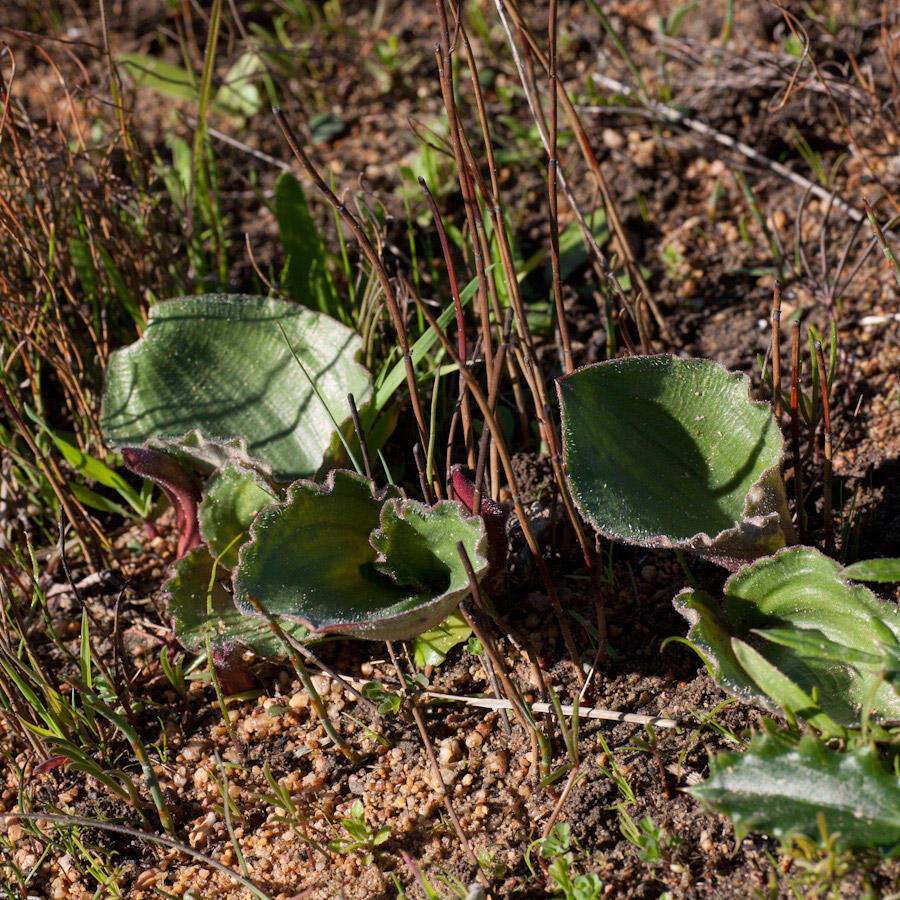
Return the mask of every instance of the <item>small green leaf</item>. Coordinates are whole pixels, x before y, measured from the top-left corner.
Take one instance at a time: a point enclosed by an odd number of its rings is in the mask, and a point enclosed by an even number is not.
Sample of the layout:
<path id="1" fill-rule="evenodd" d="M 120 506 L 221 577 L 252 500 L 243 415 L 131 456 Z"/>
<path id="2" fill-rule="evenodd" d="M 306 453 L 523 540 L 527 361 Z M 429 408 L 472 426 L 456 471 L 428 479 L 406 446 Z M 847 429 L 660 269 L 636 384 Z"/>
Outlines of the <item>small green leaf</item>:
<path id="1" fill-rule="evenodd" d="M 414 643 L 414 659 L 417 666 L 423 667 L 427 665 L 436 666 L 440 665 L 444 662 L 449 651 L 454 647 L 470 638 L 471 630 L 463 617 L 458 613 L 453 613 L 442 622 L 434 628 L 416 637 Z"/>
<path id="2" fill-rule="evenodd" d="M 239 547 L 249 538 L 249 528 L 260 509 L 280 499 L 274 488 L 266 485 L 257 473 L 234 462 L 230 462 L 213 475 L 205 490 L 198 514 L 201 534 L 211 553 L 225 569 L 233 569 L 237 564 Z"/>
<path id="3" fill-rule="evenodd" d="M 205 548 L 197 548 L 178 560 L 172 567 L 172 575 L 162 588 L 168 596 L 175 623 L 175 632 L 180 642 L 189 650 L 199 653 L 205 649 L 207 635 L 213 646 L 226 650 L 243 645 L 263 657 L 282 658 L 288 654 L 281 642 L 264 618 L 246 616 L 237 609 L 231 596 L 217 579 L 212 579 L 214 562 Z M 280 619 L 279 624 L 285 632 L 300 640 L 308 637 L 308 630 L 295 623 Z M 227 574 L 217 566 L 217 575 Z"/>
<path id="4" fill-rule="evenodd" d="M 327 266 L 327 254 L 309 210 L 302 188 L 296 178 L 290 172 L 284 172 L 278 178 L 275 189 L 275 210 L 285 262 L 282 278 L 283 288 L 296 303 L 337 317 L 340 310 L 340 302 Z"/>
<path id="5" fill-rule="evenodd" d="M 801 834 L 814 841 L 821 840 L 820 818 L 824 820 L 827 835 L 836 836 L 836 846 L 844 848 L 893 848 L 900 844 L 900 777 L 884 768 L 873 745 L 865 746 L 849 752 L 832 750 L 814 738 L 806 735 L 798 742 L 781 735 L 764 733 L 756 736 L 745 754 L 723 753 L 713 758 L 710 765 L 710 777 L 703 783 L 688 790 L 733 819 L 739 839 L 749 831 L 759 831 L 784 840 Z"/>
<path id="6" fill-rule="evenodd" d="M 746 567 L 726 581 L 724 602 L 718 603 L 700 590 L 685 589 L 675 599 L 675 606 L 690 623 L 688 639 L 711 667 L 717 683 L 740 698 L 775 712 L 780 706 L 827 733 L 857 724 L 864 709 L 870 704 L 874 719 L 891 720 L 900 718 L 900 697 L 889 683 L 883 683 L 883 673 L 892 673 L 900 631 L 900 613 L 897 608 L 876 598 L 867 588 L 850 582 L 837 563 L 811 547 L 791 547 Z"/>
<path id="7" fill-rule="evenodd" d="M 844 575 L 853 580 L 868 582 L 881 582 L 885 583 L 900 582 L 900 558 L 882 558 L 878 559 L 862 560 L 848 566 L 844 570 Z"/>
<path id="8" fill-rule="evenodd" d="M 710 361 L 661 355 L 614 360 L 589 366 L 557 380 L 562 405 L 565 466 L 574 499 L 582 513 L 598 532 L 610 538 L 650 547 L 668 547 L 691 551 L 735 570 L 741 563 L 781 549 L 793 532 L 779 469 L 784 442 L 768 405 L 750 400 L 748 377 L 734 374 Z"/>
<path id="9" fill-rule="evenodd" d="M 199 98 L 193 76 L 184 68 L 157 58 L 133 53 L 122 53 L 117 56 L 117 62 L 138 87 L 148 88 L 168 97 L 196 102 Z"/>
<path id="10" fill-rule="evenodd" d="M 221 86 L 216 93 L 213 103 L 218 110 L 246 117 L 251 117 L 259 112 L 263 104 L 263 97 L 257 77 L 265 68 L 257 51 L 249 50 L 242 54 L 225 75 Z"/>

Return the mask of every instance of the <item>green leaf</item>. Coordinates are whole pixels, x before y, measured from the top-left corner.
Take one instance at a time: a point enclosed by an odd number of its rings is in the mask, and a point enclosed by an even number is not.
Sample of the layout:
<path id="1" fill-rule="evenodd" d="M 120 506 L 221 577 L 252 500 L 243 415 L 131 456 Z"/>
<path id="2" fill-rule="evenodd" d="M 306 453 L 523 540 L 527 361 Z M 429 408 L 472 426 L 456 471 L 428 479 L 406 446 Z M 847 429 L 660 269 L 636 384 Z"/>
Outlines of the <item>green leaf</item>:
<path id="1" fill-rule="evenodd" d="M 251 649 L 262 657 L 279 658 L 287 656 L 287 652 L 265 618 L 246 616 L 237 608 L 231 596 L 218 580 L 212 580 L 214 561 L 205 548 L 197 548 L 178 560 L 172 567 L 172 574 L 162 590 L 168 594 L 177 638 L 189 651 L 198 652 L 204 651 L 207 634 L 213 646 L 228 650 L 242 646 Z M 278 619 L 279 624 L 285 632 L 300 640 L 308 636 L 308 630 L 294 622 Z M 218 566 L 216 575 L 227 574 Z"/>
<path id="2" fill-rule="evenodd" d="M 260 509 L 280 499 L 280 494 L 262 481 L 259 474 L 234 462 L 230 462 L 213 475 L 205 490 L 199 509 L 200 532 L 212 555 L 226 569 L 233 569 L 237 564 L 239 547 L 249 538 L 249 528 Z"/>
<path id="3" fill-rule="evenodd" d="M 372 398 L 370 376 L 356 360 L 363 343 L 354 332 L 323 314 L 271 298 L 236 295 L 204 295 L 171 300 L 152 306 L 144 336 L 138 342 L 113 354 L 106 375 L 101 422 L 107 440 L 115 447 L 136 446 L 151 442 L 156 449 L 175 450 L 217 466 L 232 457 L 257 466 L 283 480 L 314 473 L 338 450 L 337 435 L 330 415 L 350 432 L 346 395 L 352 391 L 361 410 Z M 328 407 L 320 400 L 310 378 Z"/>
<path id="4" fill-rule="evenodd" d="M 258 53 L 252 50 L 248 50 L 240 56 L 224 77 L 223 82 L 216 94 L 212 104 L 219 110 L 246 117 L 251 117 L 259 112 L 263 104 L 263 96 L 256 77 L 265 68 Z"/>
<path id="5" fill-rule="evenodd" d="M 619 359 L 589 366 L 557 380 L 562 407 L 565 465 L 574 500 L 587 520 L 605 537 L 645 546 L 690 550 L 734 570 L 743 562 L 779 550 L 793 534 L 779 467 L 784 443 L 769 406 L 750 400 L 747 376 L 733 374 L 712 361 L 659 356 Z"/>
<path id="6" fill-rule="evenodd" d="M 471 634 L 471 630 L 463 617 L 458 613 L 453 613 L 442 622 L 434 628 L 417 636 L 414 642 L 414 658 L 417 666 L 422 667 L 428 665 L 437 666 L 442 664 L 450 650 L 455 646 L 468 640 Z"/>
<path id="7" fill-rule="evenodd" d="M 900 632 L 900 613 L 895 606 L 879 600 L 865 587 L 850 583 L 838 563 L 809 547 L 791 547 L 746 567 L 726 581 L 724 603 L 718 603 L 701 591 L 686 589 L 675 598 L 675 606 L 690 623 L 688 638 L 711 667 L 719 684 L 740 698 L 775 712 L 780 706 L 826 732 L 856 724 L 868 703 L 874 719 L 900 719 L 900 695 L 881 679 L 891 669 Z"/>
<path id="8" fill-rule="evenodd" d="M 756 735 L 745 754 L 723 753 L 711 759 L 709 779 L 689 791 L 733 819 L 739 839 L 749 831 L 759 831 L 784 840 L 801 834 L 812 840 L 821 840 L 820 818 L 828 835 L 837 836 L 835 843 L 839 848 L 895 848 L 900 842 L 900 778 L 883 766 L 874 747 L 870 745 L 848 752 L 833 751 L 811 736 L 804 736 L 798 743 L 779 734 Z"/>
<path id="9" fill-rule="evenodd" d="M 343 119 L 334 113 L 329 112 L 317 114 L 311 117 L 308 123 L 311 139 L 313 144 L 325 143 L 343 134 L 346 128 L 346 124 Z"/>
<path id="10" fill-rule="evenodd" d="M 256 598 L 271 614 L 299 621 L 316 633 L 337 633 L 378 640 L 409 639 L 437 624 L 451 612 L 468 589 L 468 581 L 455 547 L 461 539 L 479 576 L 486 570 L 484 529 L 479 518 L 469 517 L 458 503 L 442 502 L 431 508 L 414 501 L 373 494 L 365 479 L 349 471 L 333 470 L 324 486 L 301 480 L 290 486 L 286 502 L 262 509 L 251 527 L 251 541 L 242 548 L 234 579 L 236 603 L 249 615 L 258 614 L 249 597 Z"/>
<path id="11" fill-rule="evenodd" d="M 844 568 L 844 575 L 848 578 L 860 581 L 871 582 L 880 582 L 887 583 L 900 581 L 900 558 L 884 558 L 880 559 L 861 560 Z"/>
<path id="12" fill-rule="evenodd" d="M 275 209 L 285 261 L 282 283 L 289 296 L 297 303 L 336 316 L 341 306 L 327 268 L 327 256 L 324 245 L 316 229 L 300 184 L 290 172 L 284 172 L 278 178 L 275 189 Z"/>
<path id="13" fill-rule="evenodd" d="M 131 77 L 137 87 L 148 88 L 168 97 L 198 102 L 199 97 L 193 76 L 184 68 L 157 58 L 133 53 L 122 53 L 117 56 L 118 65 Z"/>

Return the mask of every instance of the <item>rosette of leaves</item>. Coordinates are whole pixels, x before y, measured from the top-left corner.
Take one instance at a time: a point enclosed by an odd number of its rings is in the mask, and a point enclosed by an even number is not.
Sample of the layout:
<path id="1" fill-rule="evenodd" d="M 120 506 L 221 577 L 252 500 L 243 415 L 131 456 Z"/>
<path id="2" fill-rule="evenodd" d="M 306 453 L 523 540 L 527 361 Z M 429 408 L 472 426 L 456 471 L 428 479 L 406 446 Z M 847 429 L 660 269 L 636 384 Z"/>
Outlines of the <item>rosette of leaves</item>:
<path id="1" fill-rule="evenodd" d="M 794 538 L 780 467 L 784 441 L 768 405 L 750 399 L 748 377 L 732 373 L 712 361 L 663 355 L 618 359 L 586 367 L 557 380 L 561 400 L 565 467 L 573 497 L 582 514 L 602 536 L 640 546 L 689 550 L 731 569 L 779 549 Z"/>
<path id="2" fill-rule="evenodd" d="M 238 295 L 205 295 L 172 299 L 152 306 L 144 335 L 135 343 L 112 354 L 106 374 L 101 419 L 104 434 L 111 447 L 159 449 L 218 467 L 232 458 L 283 481 L 312 476 L 339 450 L 338 430 L 352 433 L 347 395 L 352 392 L 367 425 L 371 414 L 372 383 L 368 371 L 357 361 L 363 342 L 354 331 L 323 313 L 273 298 Z"/>
<path id="3" fill-rule="evenodd" d="M 699 590 L 687 589 L 680 592 L 673 603 L 690 624 L 688 641 L 703 657 L 718 684 L 741 699 L 772 711 L 784 710 L 831 736 L 863 719 L 882 722 L 900 719 L 900 614 L 895 605 L 879 600 L 866 587 L 850 582 L 839 564 L 811 547 L 791 547 L 746 567 L 726 581 L 722 602 Z"/>
<path id="4" fill-rule="evenodd" d="M 268 506 L 257 515 L 250 529 L 250 540 L 241 547 L 233 581 L 236 607 L 246 616 L 259 616 L 258 603 L 276 618 L 302 624 L 316 634 L 340 634 L 370 639 L 407 640 L 438 624 L 455 608 L 470 586 L 456 546 L 461 541 L 478 578 L 487 570 L 486 534 L 481 519 L 470 515 L 458 502 L 445 501 L 429 507 L 417 501 L 400 499 L 393 489 L 375 493 L 365 479 L 350 471 L 334 470 L 323 486 L 303 479 L 291 484 L 284 502 Z"/>
<path id="5" fill-rule="evenodd" d="M 891 851 L 900 846 L 900 778 L 886 767 L 871 743 L 844 752 L 833 749 L 810 735 L 797 739 L 785 733 L 764 733 L 754 736 L 746 753 L 722 753 L 711 759 L 709 779 L 689 789 L 691 793 L 732 818 L 738 841 L 749 831 L 760 831 L 784 840 L 801 835 L 813 841 L 830 841 L 831 846 L 838 849 L 884 849 Z"/>

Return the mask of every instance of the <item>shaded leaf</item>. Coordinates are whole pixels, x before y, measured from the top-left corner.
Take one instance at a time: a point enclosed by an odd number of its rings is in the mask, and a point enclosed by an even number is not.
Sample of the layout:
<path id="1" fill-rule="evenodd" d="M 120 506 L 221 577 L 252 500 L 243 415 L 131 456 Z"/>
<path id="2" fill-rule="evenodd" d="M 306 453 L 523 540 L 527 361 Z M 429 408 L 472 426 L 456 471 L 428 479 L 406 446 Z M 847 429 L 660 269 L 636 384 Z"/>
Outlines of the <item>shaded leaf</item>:
<path id="1" fill-rule="evenodd" d="M 781 735 L 764 733 L 756 736 L 745 754 L 722 753 L 710 760 L 710 778 L 689 790 L 693 795 L 707 802 L 732 819 L 739 839 L 749 831 L 759 831 L 783 839 L 802 834 L 813 841 L 821 839 L 820 818 L 829 836 L 838 835 L 835 844 L 842 848 L 892 848 L 900 844 L 900 779 L 884 767 L 872 745 L 847 752 L 832 750 L 811 736 L 805 736 L 797 742 Z"/>
<path id="2" fill-rule="evenodd" d="M 782 548 L 793 533 L 779 468 L 784 442 L 768 405 L 750 400 L 748 377 L 734 374 L 710 361 L 661 355 L 614 360 L 589 366 L 557 380 L 562 407 L 565 465 L 575 503 L 598 532 L 610 538 L 649 547 L 669 547 L 690 550 L 729 568 Z"/>
<path id="3" fill-rule="evenodd" d="M 135 446 L 152 441 L 155 447 L 177 450 L 217 466 L 234 457 L 248 464 L 255 460 L 281 480 L 314 473 L 339 444 L 331 416 L 350 431 L 346 394 L 352 391 L 361 409 L 371 401 L 372 387 L 367 371 L 355 361 L 362 347 L 361 339 L 351 330 L 323 314 L 271 298 L 236 295 L 205 295 L 168 300 L 152 307 L 143 339 L 113 354 L 107 370 L 101 421 L 106 438 L 114 446 Z"/>

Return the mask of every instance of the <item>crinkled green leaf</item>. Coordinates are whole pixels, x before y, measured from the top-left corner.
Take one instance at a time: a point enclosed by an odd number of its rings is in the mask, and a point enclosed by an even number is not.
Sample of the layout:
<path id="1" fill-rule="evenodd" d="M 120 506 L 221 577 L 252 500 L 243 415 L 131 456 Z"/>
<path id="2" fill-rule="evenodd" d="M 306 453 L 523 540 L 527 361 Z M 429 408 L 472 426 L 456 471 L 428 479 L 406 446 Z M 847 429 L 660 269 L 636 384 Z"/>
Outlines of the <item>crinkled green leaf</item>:
<path id="1" fill-rule="evenodd" d="M 837 835 L 836 846 L 844 848 L 893 848 L 900 844 L 900 779 L 882 764 L 873 746 L 865 746 L 849 752 L 832 750 L 811 736 L 805 736 L 797 742 L 779 734 L 756 735 L 745 754 L 723 753 L 711 759 L 709 779 L 689 790 L 693 795 L 707 802 L 732 819 L 739 838 L 749 831 L 758 831 L 783 839 L 802 834 L 814 841 L 821 838 L 820 818 L 829 837 Z"/>
<path id="2" fill-rule="evenodd" d="M 373 388 L 367 371 L 356 361 L 363 341 L 351 330 L 323 314 L 277 299 L 238 295 L 207 295 L 174 299 L 152 306 L 145 334 L 138 342 L 113 354 L 107 371 L 101 423 L 108 441 L 115 447 L 138 446 L 150 441 L 159 449 L 178 449 L 219 466 L 229 458 L 256 460 L 282 480 L 315 473 L 338 444 L 332 417 L 350 431 L 347 394 L 353 392 L 360 409 L 370 402 Z"/>
<path id="3" fill-rule="evenodd" d="M 878 559 L 862 560 L 846 567 L 843 572 L 848 578 L 860 581 L 889 583 L 894 582 L 900 582 L 900 558 L 884 558 Z"/>
<path id="4" fill-rule="evenodd" d="M 422 667 L 427 665 L 436 666 L 441 665 L 452 648 L 468 640 L 472 632 L 462 615 L 458 613 L 452 613 L 443 621 L 433 628 L 419 635 L 415 638 L 413 646 L 416 665 Z"/>
<path id="5" fill-rule="evenodd" d="M 469 586 L 456 550 L 456 541 L 462 541 L 479 576 L 486 569 L 484 529 L 479 519 L 466 515 L 459 503 L 443 502 L 431 507 L 412 501 L 373 495 L 367 481 L 354 473 L 335 469 L 324 486 L 301 480 L 291 485 L 286 502 L 262 509 L 251 527 L 251 541 L 243 546 L 234 578 L 236 602 L 248 615 L 256 612 L 250 598 L 256 598 L 270 613 L 302 622 L 315 632 L 344 634 L 373 639 L 408 639 L 430 628 L 448 616 Z"/>
<path id="6" fill-rule="evenodd" d="M 237 564 L 239 547 L 249 538 L 249 528 L 260 509 L 280 499 L 280 493 L 262 481 L 259 474 L 232 461 L 215 473 L 207 484 L 198 512 L 201 535 L 208 546 L 212 555 L 224 568 L 233 569 Z"/>
<path id="7" fill-rule="evenodd" d="M 227 651 L 242 646 L 251 649 L 260 656 L 274 658 L 286 657 L 287 652 L 265 618 L 246 616 L 236 606 L 232 597 L 218 579 L 225 571 L 217 567 L 217 579 L 211 581 L 214 562 L 206 549 L 201 547 L 190 552 L 173 565 L 171 576 L 164 586 L 175 622 L 175 632 L 180 642 L 188 649 L 196 652 L 204 650 L 207 634 L 213 646 Z M 283 630 L 299 640 L 308 636 L 308 630 L 295 622 L 278 619 Z"/>
<path id="8" fill-rule="evenodd" d="M 640 545 L 691 550 L 731 568 L 781 548 L 793 533 L 779 467 L 784 443 L 769 406 L 749 399 L 749 380 L 710 361 L 661 355 L 614 360 L 583 368 L 557 381 L 562 406 L 565 464 L 573 496 L 584 517 L 604 536 Z"/>
<path id="9" fill-rule="evenodd" d="M 900 697 L 890 683 L 900 637 L 900 613 L 895 605 L 878 600 L 867 588 L 849 582 L 838 563 L 809 547 L 791 547 L 746 567 L 726 581 L 724 602 L 718 603 L 701 591 L 686 589 L 675 598 L 675 606 L 690 622 L 689 640 L 710 664 L 720 685 L 740 698 L 772 710 L 783 707 L 824 731 L 857 723 L 864 706 L 871 699 L 873 717 L 888 720 L 900 719 Z"/>

